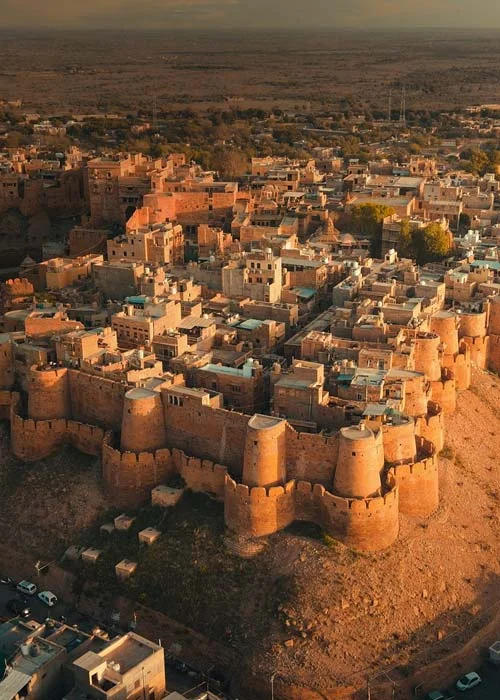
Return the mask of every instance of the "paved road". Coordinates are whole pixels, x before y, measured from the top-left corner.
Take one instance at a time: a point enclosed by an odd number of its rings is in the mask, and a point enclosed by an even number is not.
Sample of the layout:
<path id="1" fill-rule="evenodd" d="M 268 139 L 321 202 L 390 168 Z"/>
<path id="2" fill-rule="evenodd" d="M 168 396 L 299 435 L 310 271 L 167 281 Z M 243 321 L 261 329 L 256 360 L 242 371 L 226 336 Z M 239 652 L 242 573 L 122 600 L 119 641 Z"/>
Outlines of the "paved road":
<path id="1" fill-rule="evenodd" d="M 31 610 L 31 618 L 41 623 L 49 616 L 57 619 L 64 616 L 69 623 L 79 627 L 86 632 L 91 632 L 95 622 L 82 616 L 63 602 L 58 602 L 56 606 L 50 608 L 39 600 L 37 594 L 33 596 L 23 596 Z M 500 668 L 494 668 L 488 664 L 484 664 L 482 668 L 476 669 L 483 679 L 483 683 L 473 690 L 463 693 L 458 692 L 453 688 L 448 688 L 448 695 L 456 700 L 500 700 Z M 186 674 L 178 671 L 173 667 L 167 665 L 168 689 L 184 692 L 196 685 L 197 681 Z M 8 619 L 13 616 L 6 608 L 6 603 L 13 598 L 17 598 L 21 596 L 14 588 L 0 583 L 0 619 Z"/>
<path id="2" fill-rule="evenodd" d="M 24 595 L 18 592 L 15 587 L 0 583 L 0 620 L 12 619 L 13 615 L 6 607 L 8 601 L 13 599 L 24 600 L 31 613 L 29 619 L 42 623 L 49 617 L 60 619 L 63 615 L 68 624 L 76 626 L 89 634 L 97 623 L 93 620 L 80 614 L 73 608 L 63 602 L 58 602 L 54 607 L 49 607 L 39 600 L 37 594 L 30 596 Z M 177 691 L 182 693 L 190 690 L 199 684 L 199 680 L 187 671 L 181 672 L 171 664 L 167 663 L 166 672 L 169 691 Z"/>

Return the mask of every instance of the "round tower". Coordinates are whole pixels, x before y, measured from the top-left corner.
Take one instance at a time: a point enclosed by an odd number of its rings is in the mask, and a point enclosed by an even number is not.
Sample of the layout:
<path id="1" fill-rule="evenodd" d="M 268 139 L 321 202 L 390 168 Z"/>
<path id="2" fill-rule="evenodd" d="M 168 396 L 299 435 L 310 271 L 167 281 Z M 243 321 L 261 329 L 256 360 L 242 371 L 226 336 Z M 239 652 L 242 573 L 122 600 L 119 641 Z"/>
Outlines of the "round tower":
<path id="1" fill-rule="evenodd" d="M 415 418 L 427 414 L 427 407 L 430 396 L 430 391 L 427 385 L 427 381 L 424 375 L 417 373 L 412 374 L 408 373 L 409 375 L 405 381 L 405 397 L 404 410 L 405 414 Z"/>
<path id="2" fill-rule="evenodd" d="M 333 489 L 336 494 L 348 498 L 362 498 L 373 497 L 381 494 L 381 474 L 384 464 L 384 458 L 381 433 L 376 435 L 363 424 L 357 426 L 347 427 L 340 429 L 338 458 L 333 485 Z"/>
<path id="3" fill-rule="evenodd" d="M 416 371 L 424 373 L 430 381 L 436 381 L 440 379 L 441 375 L 441 367 L 439 353 L 439 348 L 441 341 L 439 336 L 434 333 L 418 333 L 414 342 L 414 352 L 413 356 L 414 362 L 414 367 Z"/>
<path id="4" fill-rule="evenodd" d="M 432 333 L 439 335 L 441 342 L 444 346 L 444 355 L 453 355 L 457 354 L 459 349 L 458 336 L 458 320 L 456 314 L 450 311 L 439 311 L 431 317 L 430 325 L 430 329 Z"/>
<path id="5" fill-rule="evenodd" d="M 67 418 L 71 417 L 71 410 L 68 373 L 67 368 L 59 368 L 35 366 L 30 369 L 28 395 L 28 416 L 35 420 L 46 420 Z"/>
<path id="6" fill-rule="evenodd" d="M 10 335 L 6 334 L 0 334 L 0 389 L 10 389 L 13 387 L 15 379 L 14 366 L 14 347 Z"/>
<path id="7" fill-rule="evenodd" d="M 488 328 L 489 334 L 496 335 L 500 335 L 500 296 L 495 296 L 490 299 L 490 304 L 489 319 Z"/>
<path id="8" fill-rule="evenodd" d="M 473 313 L 471 312 L 465 312 L 460 315 L 459 330 L 459 338 L 468 337 L 474 338 L 477 337 L 484 337 L 486 334 L 486 312 Z"/>
<path id="9" fill-rule="evenodd" d="M 152 452 L 165 446 L 166 442 L 166 434 L 162 401 L 160 393 L 144 388 L 135 388 L 130 390 L 125 394 L 121 432 L 121 450 L 125 452 Z"/>
<path id="10" fill-rule="evenodd" d="M 412 418 L 400 415 L 393 417 L 391 422 L 384 423 L 382 427 L 385 462 L 390 465 L 415 462 L 416 457 L 415 424 Z"/>
<path id="11" fill-rule="evenodd" d="M 264 487 L 282 484 L 286 481 L 286 423 L 283 419 L 256 414 L 248 421 L 244 452 L 243 471 L 243 483 L 251 487 L 259 486 Z"/>

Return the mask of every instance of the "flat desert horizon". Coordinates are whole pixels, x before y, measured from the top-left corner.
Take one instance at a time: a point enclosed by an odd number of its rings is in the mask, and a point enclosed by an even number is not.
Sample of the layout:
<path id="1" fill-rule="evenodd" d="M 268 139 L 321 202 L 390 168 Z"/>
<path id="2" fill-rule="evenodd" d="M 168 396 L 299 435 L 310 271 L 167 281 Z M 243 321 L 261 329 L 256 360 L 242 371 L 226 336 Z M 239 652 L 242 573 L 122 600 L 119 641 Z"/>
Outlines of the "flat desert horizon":
<path id="1" fill-rule="evenodd" d="M 500 102 L 500 30 L 430 30 L 373 31 L 363 30 L 306 31 L 145 31 L 28 31 L 0 29 L 0 100 L 22 100 L 23 106 L 47 114 L 88 113 L 93 111 L 124 112 L 151 107 L 154 102 L 158 110 L 250 108 L 325 111 L 347 109 L 386 110 L 391 88 L 395 107 L 404 85 L 408 110 L 449 110 L 479 104 Z"/>

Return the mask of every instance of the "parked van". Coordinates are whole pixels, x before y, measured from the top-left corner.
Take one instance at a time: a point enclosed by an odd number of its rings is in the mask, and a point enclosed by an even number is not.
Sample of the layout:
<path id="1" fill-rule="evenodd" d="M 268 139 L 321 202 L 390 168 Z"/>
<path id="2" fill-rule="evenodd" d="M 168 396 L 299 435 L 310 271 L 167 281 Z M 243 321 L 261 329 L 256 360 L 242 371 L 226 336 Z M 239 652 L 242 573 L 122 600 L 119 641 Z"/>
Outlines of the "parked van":
<path id="1" fill-rule="evenodd" d="M 49 607 L 53 607 L 57 602 L 58 600 L 55 594 L 49 591 L 43 591 L 38 594 L 38 598 Z"/>
<path id="2" fill-rule="evenodd" d="M 37 591 L 36 585 L 32 583 L 25 580 L 21 580 L 16 586 L 17 590 L 24 594 L 29 595 L 34 595 Z"/>

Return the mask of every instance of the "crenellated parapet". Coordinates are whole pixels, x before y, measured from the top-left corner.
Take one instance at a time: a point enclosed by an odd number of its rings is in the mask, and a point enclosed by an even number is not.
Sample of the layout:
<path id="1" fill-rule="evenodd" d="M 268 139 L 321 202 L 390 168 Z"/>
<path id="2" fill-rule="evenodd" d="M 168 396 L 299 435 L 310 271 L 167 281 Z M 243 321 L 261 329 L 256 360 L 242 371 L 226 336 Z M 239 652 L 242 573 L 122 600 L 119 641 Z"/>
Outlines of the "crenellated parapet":
<path id="1" fill-rule="evenodd" d="M 171 450 L 165 448 L 152 452 L 123 452 L 113 447 L 113 435 L 109 432 L 105 435 L 102 445 L 102 473 L 106 490 L 112 503 L 121 507 L 131 506 L 137 506 L 148 500 L 151 490 L 159 484 L 171 477 L 175 472 L 174 463 Z"/>
<path id="2" fill-rule="evenodd" d="M 225 481 L 225 518 L 227 526 L 235 533 L 248 537 L 259 537 L 271 534 L 285 528 L 296 520 L 313 522 L 350 547 L 364 551 L 375 551 L 390 546 L 397 537 L 399 529 L 398 489 L 394 486 L 384 495 L 363 499 L 350 499 L 333 494 L 320 485 L 302 481 L 290 481 L 282 486 L 265 488 L 257 487 L 252 488 L 235 482 L 228 474 Z"/>
<path id="3" fill-rule="evenodd" d="M 447 368 L 442 368 L 440 379 L 431 382 L 431 394 L 432 400 L 441 406 L 445 414 L 452 414 L 456 409 L 456 382 L 454 374 L 452 370 Z"/>
<path id="4" fill-rule="evenodd" d="M 412 463 L 401 464 L 393 467 L 394 478 L 399 490 L 399 507 L 402 514 L 421 517 L 428 517 L 435 511 L 439 504 L 439 480 L 437 452 L 433 443 L 423 437 L 417 437 L 416 441 L 418 456 L 416 460 Z"/>
<path id="5" fill-rule="evenodd" d="M 21 417 L 18 412 L 19 394 L 13 394 L 11 404 L 11 450 L 16 457 L 25 461 L 31 462 L 46 458 L 53 454 L 65 444 L 70 444 L 83 453 L 95 456 L 100 455 L 105 432 L 100 428 L 61 418 L 45 420 L 36 420 Z"/>
<path id="6" fill-rule="evenodd" d="M 0 334 L 0 389 L 9 390 L 13 388 L 15 381 L 14 346 L 11 336 L 7 334 Z"/>
<path id="7" fill-rule="evenodd" d="M 227 472 L 227 467 L 209 461 L 187 456 L 185 453 L 177 449 L 173 449 L 172 452 L 173 463 L 176 471 L 184 480 L 188 488 L 195 492 L 202 492 L 211 494 L 221 500 L 224 498 L 225 484 L 225 479 Z"/>
<path id="8" fill-rule="evenodd" d="M 46 367 L 36 365 L 30 368 L 28 391 L 28 416 L 35 420 L 72 418 L 71 409 L 68 369 L 63 367 L 55 368 L 50 366 Z"/>
<path id="9" fill-rule="evenodd" d="M 416 434 L 424 438 L 433 444 L 438 454 L 444 447 L 444 433 L 445 425 L 443 409 L 439 403 L 429 400 L 426 414 L 416 419 L 415 424 L 415 428 Z"/>

